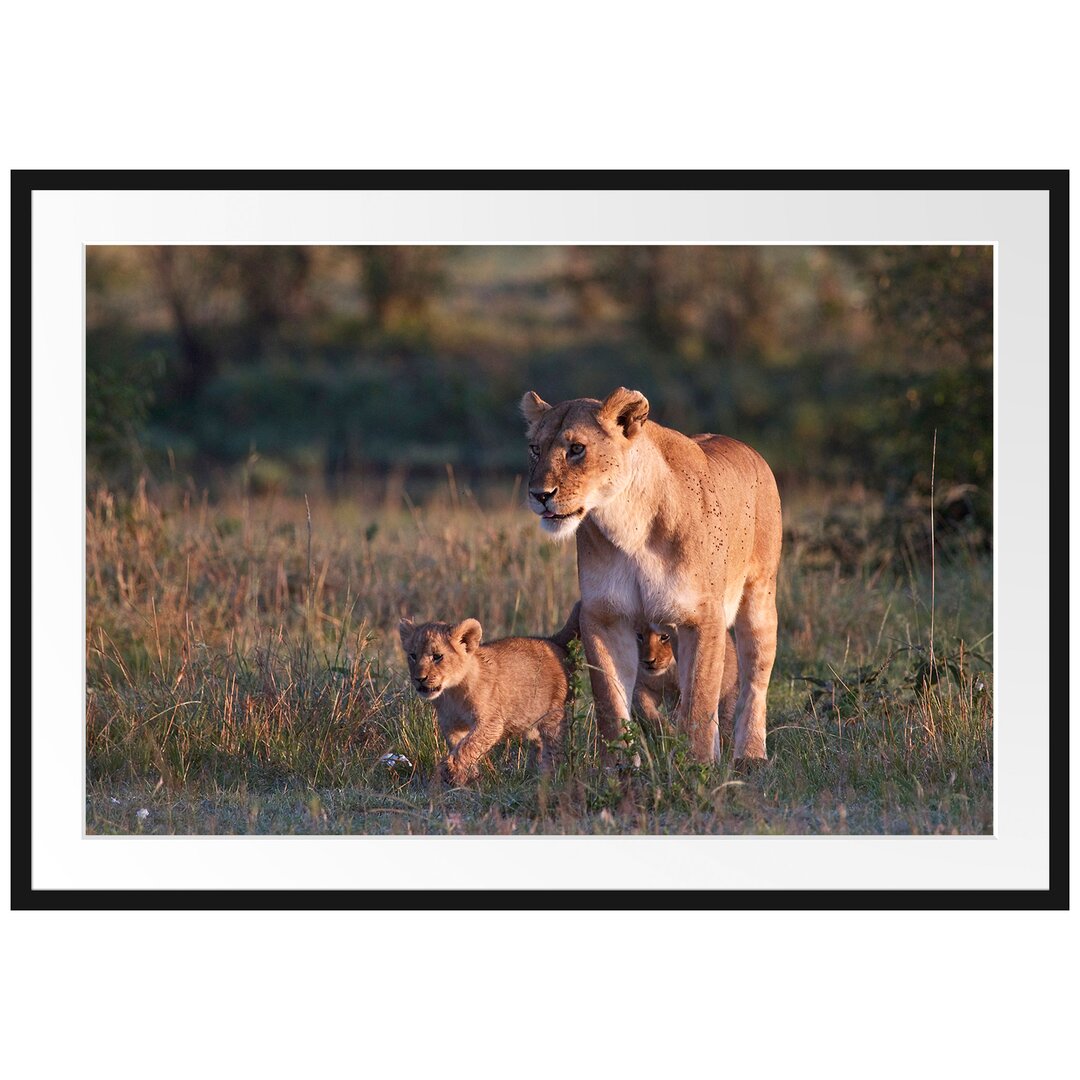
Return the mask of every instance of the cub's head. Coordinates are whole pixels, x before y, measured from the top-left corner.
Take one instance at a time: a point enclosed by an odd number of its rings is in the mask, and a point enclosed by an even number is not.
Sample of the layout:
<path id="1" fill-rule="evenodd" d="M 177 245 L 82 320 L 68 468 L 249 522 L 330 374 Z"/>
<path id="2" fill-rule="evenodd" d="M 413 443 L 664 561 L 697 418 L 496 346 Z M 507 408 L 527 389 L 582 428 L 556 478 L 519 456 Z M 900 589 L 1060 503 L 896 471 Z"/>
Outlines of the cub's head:
<path id="1" fill-rule="evenodd" d="M 529 450 L 528 504 L 541 519 L 541 527 L 559 540 L 571 536 L 589 511 L 605 504 L 623 491 L 630 476 L 626 467 L 628 454 L 648 419 L 649 403 L 641 392 L 618 388 L 603 401 L 589 398 L 575 399 L 551 406 L 530 390 L 519 403 L 526 421 Z"/>
<path id="2" fill-rule="evenodd" d="M 468 619 L 455 625 L 433 622 L 417 625 L 408 619 L 402 619 L 399 625 L 399 633 L 403 649 L 406 654 L 412 684 L 421 698 L 428 701 L 436 699 L 445 689 L 458 685 L 467 675 L 472 657 L 481 640 L 483 627 L 476 619 Z"/>
<path id="3" fill-rule="evenodd" d="M 639 664 L 642 670 L 649 674 L 663 674 L 670 668 L 675 659 L 672 638 L 673 627 L 656 624 L 648 624 L 637 631 Z"/>

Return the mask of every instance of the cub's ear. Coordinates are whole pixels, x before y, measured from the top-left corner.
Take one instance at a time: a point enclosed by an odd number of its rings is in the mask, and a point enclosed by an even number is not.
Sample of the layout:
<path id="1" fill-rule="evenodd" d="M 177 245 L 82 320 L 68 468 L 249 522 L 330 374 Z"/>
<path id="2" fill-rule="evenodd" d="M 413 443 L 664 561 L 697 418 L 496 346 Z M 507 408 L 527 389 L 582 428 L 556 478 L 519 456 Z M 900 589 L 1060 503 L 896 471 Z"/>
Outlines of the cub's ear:
<path id="1" fill-rule="evenodd" d="M 538 421 L 546 411 L 550 410 L 551 406 L 541 399 L 533 390 L 525 393 L 520 402 L 520 409 L 527 423 L 530 427 Z"/>
<path id="2" fill-rule="evenodd" d="M 628 439 L 638 434 L 648 417 L 649 405 L 647 398 L 641 392 L 620 387 L 612 392 L 601 405 L 598 416 L 615 424 L 621 428 Z"/>
<path id="3" fill-rule="evenodd" d="M 412 636 L 415 626 L 411 619 L 406 617 L 401 619 L 399 625 L 398 630 L 401 641 L 404 646 Z"/>
<path id="4" fill-rule="evenodd" d="M 450 635 L 452 640 L 460 642 L 467 653 L 471 653 L 479 646 L 482 636 L 482 625 L 475 619 L 467 619 L 452 628 Z"/>

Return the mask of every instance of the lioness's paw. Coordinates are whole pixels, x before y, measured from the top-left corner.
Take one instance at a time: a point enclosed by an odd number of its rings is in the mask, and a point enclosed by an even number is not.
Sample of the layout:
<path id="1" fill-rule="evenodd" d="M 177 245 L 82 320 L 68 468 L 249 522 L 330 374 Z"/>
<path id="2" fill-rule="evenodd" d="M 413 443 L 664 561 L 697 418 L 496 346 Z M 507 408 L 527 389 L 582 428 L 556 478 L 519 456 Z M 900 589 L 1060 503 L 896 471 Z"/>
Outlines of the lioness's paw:
<path id="1" fill-rule="evenodd" d="M 753 776 L 765 770 L 769 763 L 767 758 L 763 757 L 743 757 L 734 759 L 733 764 L 733 768 L 735 775 L 745 777 Z"/>

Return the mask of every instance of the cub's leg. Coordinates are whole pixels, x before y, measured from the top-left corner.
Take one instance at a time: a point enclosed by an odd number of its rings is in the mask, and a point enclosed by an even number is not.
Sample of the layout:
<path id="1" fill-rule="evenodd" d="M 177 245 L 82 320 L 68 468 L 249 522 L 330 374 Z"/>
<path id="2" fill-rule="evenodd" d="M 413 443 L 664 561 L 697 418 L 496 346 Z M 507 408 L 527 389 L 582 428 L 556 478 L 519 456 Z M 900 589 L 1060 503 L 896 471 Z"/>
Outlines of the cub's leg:
<path id="1" fill-rule="evenodd" d="M 588 665 L 596 712 L 598 730 L 602 743 L 601 760 L 610 760 L 611 753 L 607 745 L 626 735 L 638 665 L 638 654 L 635 628 L 630 620 L 601 619 L 582 608 L 580 622 L 580 632 Z"/>
<path id="2" fill-rule="evenodd" d="M 502 738 L 504 730 L 502 722 L 479 722 L 460 740 L 447 757 L 442 768 L 444 778 L 447 782 L 457 785 L 465 784 L 479 775 L 479 763 Z"/>
<path id="3" fill-rule="evenodd" d="M 760 580 L 746 584 L 735 623 L 740 685 L 734 720 L 733 753 L 735 759 L 764 759 L 766 755 L 766 696 L 776 653 L 777 616 L 775 597 L 775 579 Z"/>
<path id="4" fill-rule="evenodd" d="M 470 729 L 455 718 L 452 724 L 443 724 L 440 720 L 440 729 L 444 739 L 451 750 L 467 735 Z"/>
<path id="5" fill-rule="evenodd" d="M 526 744 L 526 768 L 531 771 L 537 767 L 542 760 L 543 744 L 538 728 L 534 727 L 521 736 Z"/>
<path id="6" fill-rule="evenodd" d="M 680 702 L 676 712 L 677 725 L 688 735 L 693 755 L 701 762 L 715 761 L 719 750 L 718 705 L 722 685 L 725 655 L 726 629 L 721 619 L 711 619 L 694 626 L 679 626 L 679 660 Z"/>
<path id="7" fill-rule="evenodd" d="M 640 684 L 635 687 L 633 700 L 634 706 L 644 725 L 654 733 L 659 733 L 662 729 L 662 718 L 659 711 L 660 697 L 654 690 Z"/>
<path id="8" fill-rule="evenodd" d="M 556 769 L 563 757 L 565 741 L 565 706 L 561 704 L 549 711 L 540 721 L 537 728 L 540 741 L 540 768 L 544 773 Z"/>

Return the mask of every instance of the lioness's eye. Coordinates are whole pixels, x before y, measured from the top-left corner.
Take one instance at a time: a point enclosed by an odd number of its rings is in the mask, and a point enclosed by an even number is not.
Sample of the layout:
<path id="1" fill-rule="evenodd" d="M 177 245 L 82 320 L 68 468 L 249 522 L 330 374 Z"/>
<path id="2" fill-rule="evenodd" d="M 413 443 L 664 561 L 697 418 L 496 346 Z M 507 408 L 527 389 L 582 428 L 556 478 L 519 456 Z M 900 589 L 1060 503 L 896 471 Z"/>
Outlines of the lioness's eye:
<path id="1" fill-rule="evenodd" d="M 440 663 L 444 655 L 436 653 L 432 653 L 432 658 L 435 663 Z"/>
<path id="2" fill-rule="evenodd" d="M 540 446 L 537 444 L 530 444 L 529 449 L 530 454 L 534 457 L 538 457 L 540 453 Z"/>
<path id="3" fill-rule="evenodd" d="M 580 456 L 584 453 L 585 449 L 584 445 L 577 443 L 573 443 L 569 449 L 569 456 L 574 457 Z"/>
<path id="4" fill-rule="evenodd" d="M 666 643 L 669 639 L 669 635 L 663 633 L 660 637 L 661 642 Z"/>
<path id="5" fill-rule="evenodd" d="M 637 640 L 639 643 L 643 643 L 643 634 L 641 633 L 637 633 L 636 636 Z"/>

